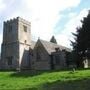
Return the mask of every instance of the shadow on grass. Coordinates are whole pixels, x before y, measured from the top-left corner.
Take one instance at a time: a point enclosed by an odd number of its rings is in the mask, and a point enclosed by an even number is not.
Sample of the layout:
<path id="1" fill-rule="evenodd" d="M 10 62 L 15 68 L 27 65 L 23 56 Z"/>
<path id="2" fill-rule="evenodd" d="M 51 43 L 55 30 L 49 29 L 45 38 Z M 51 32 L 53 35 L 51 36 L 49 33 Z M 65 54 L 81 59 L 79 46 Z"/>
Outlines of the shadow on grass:
<path id="1" fill-rule="evenodd" d="M 24 88 L 20 90 L 39 90 L 39 88 L 32 87 L 34 88 Z"/>
<path id="2" fill-rule="evenodd" d="M 45 72 L 41 71 L 22 71 L 20 72 L 15 72 L 10 75 L 12 77 L 30 77 L 42 74 L 43 73 Z"/>
<path id="3" fill-rule="evenodd" d="M 62 72 L 63 71 L 63 72 L 68 70 L 24 70 L 26 71 L 19 71 L 21 72 L 16 71 L 9 75 L 12 77 L 31 77 L 39 75 L 46 73 L 58 72 Z M 75 73 L 71 71 L 73 70 L 69 70 L 68 73 L 73 74 Z M 76 74 L 76 71 L 75 72 Z"/>
<path id="4" fill-rule="evenodd" d="M 43 89 L 41 90 L 90 90 L 90 77 L 86 78 L 85 78 L 81 80 L 76 80 L 70 81 L 72 80 L 66 81 L 61 81 L 59 80 L 55 82 L 51 83 L 47 83 L 43 85 Z"/>
<path id="5" fill-rule="evenodd" d="M 15 72 L 10 75 L 12 77 L 31 77 L 39 75 L 46 73 L 57 72 L 61 72 L 58 70 L 49 70 L 51 71 L 47 70 L 39 70 L 41 71 L 37 70 L 32 70 L 34 71 L 25 70 L 27 71 L 22 71 L 18 72 L 18 71 Z"/>

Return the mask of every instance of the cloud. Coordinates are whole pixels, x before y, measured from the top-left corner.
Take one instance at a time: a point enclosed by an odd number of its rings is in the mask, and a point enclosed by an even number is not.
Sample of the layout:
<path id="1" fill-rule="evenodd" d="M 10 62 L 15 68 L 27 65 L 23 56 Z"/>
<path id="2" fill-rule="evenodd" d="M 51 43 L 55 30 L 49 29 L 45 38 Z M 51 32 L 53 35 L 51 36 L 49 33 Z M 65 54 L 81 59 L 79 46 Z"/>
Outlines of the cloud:
<path id="1" fill-rule="evenodd" d="M 68 9 L 72 7 L 76 7 L 80 2 L 80 0 L 33 0 L 32 3 L 32 30 L 33 36 L 34 34 L 36 38 L 39 37 L 41 37 L 43 39 L 49 40 L 50 38 L 54 33 L 54 28 L 57 22 L 57 21 L 61 19 L 61 15 L 60 12 L 66 9 Z"/>
<path id="2" fill-rule="evenodd" d="M 5 5 L 6 3 L 6 8 L 4 9 L 2 14 L 3 14 L 5 18 L 3 19 L 5 20 L 17 17 L 18 16 L 19 16 L 28 20 L 32 19 L 31 18 L 31 8 L 29 8 L 27 7 L 27 3 L 24 2 L 27 0 L 14 0 L 8 1 L 10 0 L 4 0 Z M 32 0 L 30 0 L 30 1 L 31 1 Z M 31 5 L 30 4 L 30 6 L 31 6 Z"/>
<path id="3" fill-rule="evenodd" d="M 81 26 L 82 25 L 81 20 L 84 18 L 82 17 L 86 17 L 88 13 L 88 9 L 82 9 L 79 14 L 74 14 L 70 20 L 69 20 L 67 24 L 65 24 L 64 29 L 63 31 L 62 29 L 62 32 L 60 34 L 56 35 L 57 40 L 58 38 L 58 43 L 59 43 L 65 46 L 71 47 L 70 44 L 70 40 L 74 41 L 72 40 L 74 40 L 73 37 L 72 32 L 75 33 L 76 32 L 76 28 Z M 72 14 L 72 13 L 71 12 L 71 14 Z"/>
<path id="4" fill-rule="evenodd" d="M 2 12 L 6 5 L 5 4 L 3 1 L 4 0 L 0 0 L 0 14 Z"/>
<path id="5" fill-rule="evenodd" d="M 59 34 L 60 32 L 56 35 L 54 34 L 55 28 L 54 28 L 56 24 L 62 17 L 61 12 L 65 10 L 70 10 L 68 9 L 74 8 L 78 6 L 80 4 L 81 0 L 10 0 L 12 1 L 8 0 L 0 0 L 0 7 L 2 6 L 3 9 L 2 10 L 1 16 L 3 16 L 3 20 L 2 21 L 15 17 L 19 16 L 27 20 L 31 21 L 31 30 L 33 38 L 36 39 L 39 37 L 42 39 L 47 40 L 49 41 L 52 35 L 55 35 L 58 40 L 59 43 L 65 46 L 66 46 L 68 42 L 68 38 L 69 34 L 67 33 L 70 33 L 73 25 L 72 24 L 74 20 L 72 19 L 65 25 L 64 30 L 60 33 L 62 34 Z M 70 16 L 71 18 L 75 16 L 76 14 L 71 13 Z M 72 26 L 70 26 L 71 24 Z M 2 28 L 1 29 L 2 31 Z"/>

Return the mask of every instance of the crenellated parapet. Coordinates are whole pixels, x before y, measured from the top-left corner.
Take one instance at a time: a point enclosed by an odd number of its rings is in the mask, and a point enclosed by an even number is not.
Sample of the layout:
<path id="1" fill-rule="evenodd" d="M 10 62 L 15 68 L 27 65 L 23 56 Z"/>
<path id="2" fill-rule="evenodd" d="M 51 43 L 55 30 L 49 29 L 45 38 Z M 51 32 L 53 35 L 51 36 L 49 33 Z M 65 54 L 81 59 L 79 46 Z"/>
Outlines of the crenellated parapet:
<path id="1" fill-rule="evenodd" d="M 20 22 L 27 23 L 29 25 L 32 23 L 20 17 L 17 17 L 6 21 L 4 21 L 4 25 L 5 24 L 9 23 L 8 24 L 18 21 Z"/>
<path id="2" fill-rule="evenodd" d="M 19 70 L 22 66 L 24 68 L 29 67 L 28 64 L 29 62 L 30 64 L 29 57 L 30 59 L 29 54 L 29 50 L 31 46 L 31 23 L 28 21 L 20 17 L 17 17 L 6 21 L 4 21 L 3 26 L 3 36 L 2 49 L 1 53 L 2 63 L 2 67 L 8 69 L 14 69 L 19 68 Z"/>

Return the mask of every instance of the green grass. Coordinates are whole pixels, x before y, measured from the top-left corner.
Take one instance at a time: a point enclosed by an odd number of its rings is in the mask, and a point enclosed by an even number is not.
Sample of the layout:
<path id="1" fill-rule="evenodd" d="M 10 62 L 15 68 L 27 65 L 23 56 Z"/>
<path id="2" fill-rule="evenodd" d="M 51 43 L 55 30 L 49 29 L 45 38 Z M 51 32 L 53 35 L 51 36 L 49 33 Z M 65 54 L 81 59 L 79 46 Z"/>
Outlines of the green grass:
<path id="1" fill-rule="evenodd" d="M 74 72 L 74 73 L 70 71 L 31 71 L 15 72 L 9 72 L 11 71 L 7 72 L 1 71 L 0 74 L 0 90 L 9 90 L 7 89 L 16 90 L 90 90 L 90 70 L 78 70 Z"/>

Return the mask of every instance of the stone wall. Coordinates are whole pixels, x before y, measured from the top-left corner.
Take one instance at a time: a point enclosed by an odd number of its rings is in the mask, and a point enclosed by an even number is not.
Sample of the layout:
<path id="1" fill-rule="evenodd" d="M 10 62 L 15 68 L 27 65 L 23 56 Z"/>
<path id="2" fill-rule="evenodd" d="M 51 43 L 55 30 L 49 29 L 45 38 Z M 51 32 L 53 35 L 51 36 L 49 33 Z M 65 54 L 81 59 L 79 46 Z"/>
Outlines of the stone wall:
<path id="1" fill-rule="evenodd" d="M 15 69 L 19 66 L 18 65 L 19 60 L 18 62 L 19 56 L 19 50 L 18 43 L 11 43 L 13 44 L 9 43 L 11 44 L 2 44 L 2 48 L 1 59 L 1 65 L 3 69 Z M 12 57 L 12 64 L 10 65 L 8 65 L 8 58 L 9 58 Z"/>
<path id="2" fill-rule="evenodd" d="M 21 18 L 18 18 L 18 33 L 19 47 L 19 67 L 24 68 L 22 69 L 26 68 L 24 69 L 29 68 L 30 68 L 30 61 L 29 50 L 31 46 L 31 26 L 30 22 L 27 21 Z M 25 32 L 24 27 L 26 27 L 26 31 Z"/>
<path id="3" fill-rule="evenodd" d="M 33 54 L 33 58 L 32 61 L 33 59 L 32 64 L 32 68 L 36 70 L 50 70 L 51 69 L 50 64 L 50 59 L 51 59 L 49 55 L 43 46 L 40 42 L 36 42 L 38 43 L 36 44 L 34 49 L 33 52 L 34 56 Z"/>
<path id="4" fill-rule="evenodd" d="M 19 42 L 24 44 L 25 43 L 29 45 L 31 45 L 31 23 L 19 17 L 18 20 L 18 38 Z M 27 30 L 25 31 L 24 32 L 24 28 L 25 26 Z"/>
<path id="5" fill-rule="evenodd" d="M 66 60 L 65 55 L 66 57 L 65 52 L 61 51 L 57 51 L 59 52 L 53 52 L 52 55 L 52 62 L 53 66 L 52 64 L 54 70 L 55 69 L 65 69 L 67 65 L 66 64 Z"/>
<path id="6" fill-rule="evenodd" d="M 29 57 L 28 58 L 29 53 L 29 49 L 31 44 L 31 31 L 30 26 L 31 28 L 30 24 L 31 26 L 30 22 L 27 21 L 19 17 L 17 17 L 17 18 L 9 20 L 5 22 L 4 21 L 3 32 L 3 40 L 2 44 L 1 57 L 2 68 L 5 69 L 3 68 L 8 69 L 13 69 L 22 68 L 19 66 L 23 66 L 22 65 L 26 67 L 28 62 L 29 62 L 30 59 L 28 59 Z M 11 59 L 13 60 L 10 60 Z"/>

